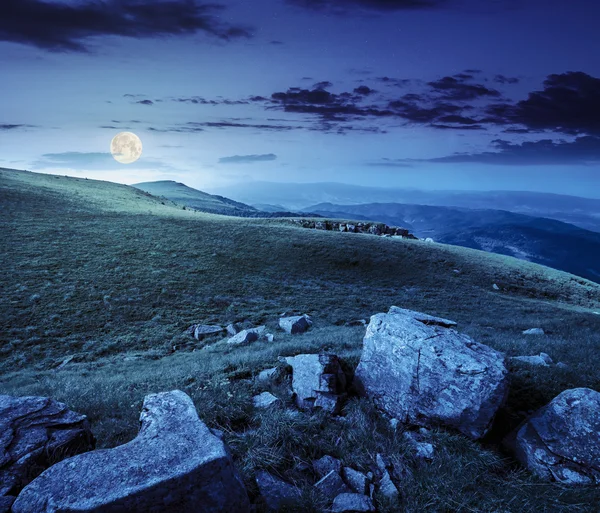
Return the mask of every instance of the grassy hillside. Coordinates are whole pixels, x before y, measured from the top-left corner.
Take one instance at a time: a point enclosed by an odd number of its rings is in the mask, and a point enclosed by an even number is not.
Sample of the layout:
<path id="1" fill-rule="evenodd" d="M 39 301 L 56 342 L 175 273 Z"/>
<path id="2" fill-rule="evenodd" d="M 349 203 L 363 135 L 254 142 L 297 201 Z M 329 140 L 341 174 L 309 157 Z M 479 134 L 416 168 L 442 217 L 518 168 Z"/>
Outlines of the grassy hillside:
<path id="1" fill-rule="evenodd" d="M 600 262 L 597 257 L 600 253 L 600 233 L 580 228 L 574 225 L 551 219 L 520 214 L 503 210 L 475 209 L 392 203 L 375 203 L 356 205 L 340 205 L 325 203 L 307 209 L 328 217 L 357 218 L 404 226 L 421 238 L 432 237 L 435 241 L 517 257 L 578 275 L 600 283 Z"/>
<path id="2" fill-rule="evenodd" d="M 0 393 L 19 395 L 50 395 L 89 416 L 100 447 L 115 446 L 135 437 L 142 400 L 146 393 L 179 388 L 193 397 L 200 416 L 212 427 L 222 429 L 251 494 L 257 493 L 253 472 L 265 467 L 306 489 L 304 511 L 319 511 L 319 498 L 309 492 L 313 476 L 300 470 L 299 464 L 329 453 L 366 472 L 375 452 L 406 456 L 415 474 L 406 485 L 406 501 L 382 511 L 525 511 L 529 512 L 592 511 L 600 499 L 600 490 L 571 490 L 537 481 L 496 448 L 498 439 L 533 410 L 543 405 L 564 389 L 581 386 L 600 390 L 597 360 L 600 338 L 600 286 L 583 279 L 515 259 L 463 248 L 366 235 L 302 229 L 284 220 L 232 218 L 189 211 L 130 187 L 105 182 L 1 170 L 0 181 Z M 349 372 L 358 362 L 364 328 L 344 326 L 345 322 L 386 310 L 393 304 L 457 320 L 460 330 L 509 355 L 545 353 L 570 366 L 566 369 L 514 366 L 508 406 L 500 413 L 493 436 L 482 445 L 443 430 L 435 431 L 436 458 L 431 464 L 417 465 L 402 438 L 365 400 L 352 399 L 344 410 L 345 422 L 332 420 L 323 414 L 291 416 L 285 411 L 258 412 L 252 408 L 251 395 L 267 389 L 289 404 L 289 375 L 269 386 L 251 380 L 260 370 L 276 365 L 277 356 L 328 350 L 341 356 Z M 199 343 L 183 332 L 192 322 L 226 323 L 245 319 L 266 324 L 275 334 L 275 342 L 257 342 L 245 348 L 230 348 L 217 337 Z M 276 330 L 277 316 L 286 311 L 312 314 L 315 327 L 304 335 L 290 336 Z M 531 339 L 520 334 L 523 329 L 540 326 L 549 336 Z"/>

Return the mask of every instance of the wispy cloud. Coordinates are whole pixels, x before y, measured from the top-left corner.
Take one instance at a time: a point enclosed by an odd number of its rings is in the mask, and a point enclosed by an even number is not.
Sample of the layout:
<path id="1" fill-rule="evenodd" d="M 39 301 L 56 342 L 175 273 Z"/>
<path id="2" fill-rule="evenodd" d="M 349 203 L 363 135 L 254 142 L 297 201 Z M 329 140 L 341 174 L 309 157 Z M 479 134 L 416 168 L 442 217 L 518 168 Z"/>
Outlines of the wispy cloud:
<path id="1" fill-rule="evenodd" d="M 269 154 L 241 155 L 237 155 L 219 158 L 219 163 L 232 163 L 237 164 L 252 163 L 272 161 L 276 160 L 277 156 L 271 153 Z"/>

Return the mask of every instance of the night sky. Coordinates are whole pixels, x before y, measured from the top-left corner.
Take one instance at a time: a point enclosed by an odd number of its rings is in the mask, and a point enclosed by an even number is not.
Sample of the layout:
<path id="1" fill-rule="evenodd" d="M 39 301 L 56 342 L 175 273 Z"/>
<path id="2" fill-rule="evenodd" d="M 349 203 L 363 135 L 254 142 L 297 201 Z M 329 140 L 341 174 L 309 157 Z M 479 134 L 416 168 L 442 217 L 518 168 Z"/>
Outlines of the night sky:
<path id="1" fill-rule="evenodd" d="M 0 0 L 0 166 L 130 183 L 157 180 L 177 180 L 200 189 L 253 180 L 288 182 L 340 182 L 365 185 L 442 189 L 531 190 L 600 197 L 600 3 L 596 0 L 209 0 L 95 0 Z M 116 163 L 108 150 L 113 135 L 125 129 L 139 134 L 145 149 L 140 161 L 129 165 Z"/>

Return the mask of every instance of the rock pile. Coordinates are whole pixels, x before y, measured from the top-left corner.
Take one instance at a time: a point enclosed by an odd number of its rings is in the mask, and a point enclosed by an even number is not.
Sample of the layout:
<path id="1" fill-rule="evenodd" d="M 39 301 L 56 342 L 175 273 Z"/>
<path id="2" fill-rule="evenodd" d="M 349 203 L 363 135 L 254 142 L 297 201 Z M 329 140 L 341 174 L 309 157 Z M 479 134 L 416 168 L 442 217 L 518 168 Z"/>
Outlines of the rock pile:
<path id="1" fill-rule="evenodd" d="M 138 436 L 130 442 L 116 448 L 88 452 L 62 461 L 49 468 L 23 490 L 13 505 L 12 513 L 37 513 L 48 510 L 46 506 L 52 504 L 52 511 L 76 511 L 81 513 L 102 511 L 219 512 L 249 511 L 249 503 L 245 488 L 234 467 L 230 454 L 225 446 L 198 417 L 193 402 L 184 392 L 176 391 L 150 395 L 145 398 L 140 419 L 141 426 Z"/>
<path id="2" fill-rule="evenodd" d="M 382 236 L 384 235 L 401 237 L 409 239 L 418 239 L 406 229 L 387 225 L 383 223 L 365 222 L 348 223 L 326 220 L 293 219 L 290 221 L 305 228 L 323 230 L 356 233 L 364 233 Z"/>

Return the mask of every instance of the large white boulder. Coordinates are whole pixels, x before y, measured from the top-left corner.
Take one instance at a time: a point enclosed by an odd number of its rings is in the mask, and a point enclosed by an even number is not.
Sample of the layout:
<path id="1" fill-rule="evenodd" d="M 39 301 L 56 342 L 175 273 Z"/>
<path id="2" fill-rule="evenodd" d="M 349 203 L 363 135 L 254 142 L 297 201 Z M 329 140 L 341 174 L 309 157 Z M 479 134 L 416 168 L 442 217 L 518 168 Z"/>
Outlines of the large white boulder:
<path id="1" fill-rule="evenodd" d="M 407 423 L 424 426 L 441 425 L 454 428 L 473 439 L 479 439 L 488 432 L 495 414 L 506 398 L 508 387 L 507 371 L 504 355 L 450 328 L 452 321 L 393 307 L 388 314 L 377 314 L 371 317 L 363 342 L 363 351 L 355 375 L 355 383 L 359 391 L 373 399 L 376 405 L 393 417 Z"/>

